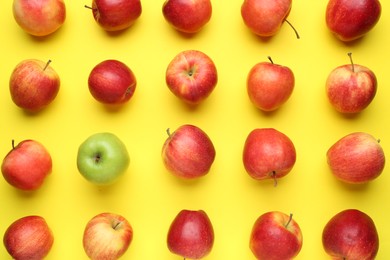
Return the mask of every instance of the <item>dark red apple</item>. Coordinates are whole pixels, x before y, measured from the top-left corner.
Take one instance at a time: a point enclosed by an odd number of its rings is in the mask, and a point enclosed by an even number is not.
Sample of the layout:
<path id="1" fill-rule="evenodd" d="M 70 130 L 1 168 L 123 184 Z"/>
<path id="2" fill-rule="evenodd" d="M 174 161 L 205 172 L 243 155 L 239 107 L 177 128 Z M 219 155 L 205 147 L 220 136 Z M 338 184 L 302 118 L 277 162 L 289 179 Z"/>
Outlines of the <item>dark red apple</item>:
<path id="1" fill-rule="evenodd" d="M 348 209 L 340 212 L 331 218 L 325 226 L 322 235 L 322 243 L 325 250 L 332 258 L 341 260 L 345 259 L 352 260 L 374 260 L 377 254 L 379 247 L 379 238 L 375 224 L 371 217 L 365 213 L 356 209 Z"/>
<path id="2" fill-rule="evenodd" d="M 211 252 L 214 242 L 214 232 L 212 224 L 207 214 L 202 210 L 181 210 L 170 225 L 167 237 L 167 244 L 170 251 L 185 258 L 194 259 L 199 259 L 204 257 Z"/>
<path id="3" fill-rule="evenodd" d="M 166 0 L 163 5 L 162 11 L 163 15 L 167 22 L 177 30 L 186 33 L 195 33 L 199 31 L 208 23 L 211 18 L 212 12 L 212 5 L 210 0 Z"/>
<path id="4" fill-rule="evenodd" d="M 94 67 L 90 73 L 88 80 L 89 91 L 94 98 L 98 101 L 104 104 L 121 104 L 125 103 L 129 101 L 133 95 L 135 91 L 137 83 L 135 75 L 132 71 L 127 65 L 120 61 L 116 60 L 105 60 Z"/>
<path id="5" fill-rule="evenodd" d="M 212 142 L 206 133 L 198 127 L 191 125 L 182 125 L 172 133 L 168 133 L 168 137 L 164 143 L 162 151 L 162 156 L 165 167 L 176 176 L 187 179 L 191 179 L 200 177 L 206 175 L 209 171 L 214 161 L 216 154 L 214 146 Z"/>

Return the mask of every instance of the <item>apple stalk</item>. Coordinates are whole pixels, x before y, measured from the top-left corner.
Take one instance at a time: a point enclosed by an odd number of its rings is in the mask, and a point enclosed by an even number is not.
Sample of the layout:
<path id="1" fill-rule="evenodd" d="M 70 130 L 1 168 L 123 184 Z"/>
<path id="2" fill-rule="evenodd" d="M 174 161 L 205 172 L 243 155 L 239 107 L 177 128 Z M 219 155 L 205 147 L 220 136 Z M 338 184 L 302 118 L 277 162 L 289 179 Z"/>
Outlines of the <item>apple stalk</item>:
<path id="1" fill-rule="evenodd" d="M 284 21 L 292 28 L 296 35 L 297 39 L 300 39 L 300 36 L 298 32 L 294 26 L 286 19 Z"/>
<path id="2" fill-rule="evenodd" d="M 352 72 L 355 72 L 354 63 L 353 64 L 352 53 L 350 52 L 349 51 L 348 55 L 350 59 L 351 67 Z"/>

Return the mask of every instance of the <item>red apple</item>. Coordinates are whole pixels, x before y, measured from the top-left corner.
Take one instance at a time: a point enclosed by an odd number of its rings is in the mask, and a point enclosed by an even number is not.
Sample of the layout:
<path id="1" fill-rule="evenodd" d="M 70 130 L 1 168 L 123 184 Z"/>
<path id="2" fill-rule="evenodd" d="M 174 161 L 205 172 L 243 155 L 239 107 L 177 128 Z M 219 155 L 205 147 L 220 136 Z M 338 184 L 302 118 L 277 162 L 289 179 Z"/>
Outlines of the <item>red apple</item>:
<path id="1" fill-rule="evenodd" d="M 284 260 L 292 259 L 297 256 L 301 249 L 303 241 L 302 233 L 300 228 L 296 221 L 292 218 L 292 214 L 289 216 L 281 212 L 276 211 L 272 211 L 264 214 L 259 217 L 254 224 L 252 230 L 250 237 L 250 248 L 257 259 L 276 260 Z"/>
<path id="2" fill-rule="evenodd" d="M 44 218 L 40 216 L 27 216 L 17 220 L 10 225 L 4 233 L 3 241 L 6 249 L 13 259 L 18 259 L 22 260 L 27 259 L 36 260 L 45 258 L 51 250 L 54 240 L 53 234 Z"/>
<path id="3" fill-rule="evenodd" d="M 207 214 L 202 210 L 181 210 L 170 225 L 167 237 L 167 243 L 169 250 L 173 253 L 185 258 L 194 259 L 199 259 L 204 257 L 210 253 L 212 249 L 214 241 L 214 232 L 212 224 Z"/>
<path id="4" fill-rule="evenodd" d="M 188 50 L 180 53 L 176 56 L 174 58 L 169 64 L 166 71 L 166 81 L 167 85 L 172 92 L 172 93 L 185 102 L 189 104 L 195 105 L 200 103 L 209 96 L 215 87 L 218 80 L 217 71 L 214 62 L 205 53 L 195 50 Z"/>
<path id="5" fill-rule="evenodd" d="M 335 177 L 342 181 L 355 184 L 368 182 L 378 177 L 383 171 L 385 164 L 385 157 L 384 152 L 377 139 L 376 139 L 370 134 L 362 132 L 355 132 L 345 136 L 332 145 L 327 152 L 327 161 L 330 168 Z"/>
<path id="6" fill-rule="evenodd" d="M 52 171 L 52 160 L 50 155 L 46 148 L 39 142 L 32 140 L 24 140 L 14 147 L 14 143 L 12 140 L 12 150 L 4 157 L 1 167 L 2 173 L 6 181 L 11 185 L 21 190 L 30 191 L 38 189 L 43 183 L 45 179 Z"/>
<path id="7" fill-rule="evenodd" d="M 212 13 L 212 5 L 210 0 L 166 0 L 163 5 L 162 11 L 163 15 L 167 22 L 177 30 L 186 33 L 195 33 L 201 30 L 204 26 L 210 20 Z"/>
<path id="8" fill-rule="evenodd" d="M 83 246 L 85 251 L 89 258 L 94 260 L 113 259 L 119 259 L 127 250 L 131 243 L 133 236 L 133 230 L 130 224 L 123 216 L 112 213 L 100 213 L 92 218 L 86 225 L 83 236 Z"/>
<path id="9" fill-rule="evenodd" d="M 92 13 L 95 20 L 104 30 L 109 31 L 118 31 L 126 29 L 133 25 L 135 21 L 139 18 L 142 13 L 142 6 L 140 0 L 92 0 L 92 7 L 86 6 L 85 7 L 92 9 Z"/>
<path id="10" fill-rule="evenodd" d="M 333 259 L 338 260 L 348 259 L 349 260 L 374 260 L 377 254 L 379 247 L 379 238 L 375 224 L 371 218 L 365 213 L 355 209 L 348 209 L 340 212 L 331 218 L 324 228 L 322 235 L 322 240 L 323 246 L 327 254 L 329 254 Z"/>
<path id="11" fill-rule="evenodd" d="M 248 174 L 253 178 L 259 180 L 268 179 L 273 178 L 276 186 L 276 179 L 283 177 L 291 171 L 296 161 L 296 151 L 294 145 L 288 136 L 279 131 L 272 128 L 262 128 L 258 129 L 254 129 L 248 136 L 245 142 L 243 153 L 243 160 L 244 166 Z"/>
<path id="12" fill-rule="evenodd" d="M 9 88 L 12 100 L 19 107 L 31 112 L 36 112 L 48 106 L 55 98 L 59 92 L 60 84 L 60 79 L 58 75 L 50 65 L 51 61 L 45 62 L 34 59 L 27 59 L 19 63 L 12 72 L 9 83 Z"/>
<path id="13" fill-rule="evenodd" d="M 117 60 L 105 60 L 94 67 L 90 73 L 88 80 L 89 91 L 94 98 L 98 101 L 104 104 L 122 104 L 128 102 L 133 95 L 135 91 L 137 83 L 135 76 L 130 68 L 125 64 Z"/>
<path id="14" fill-rule="evenodd" d="M 163 145 L 162 154 L 164 164 L 167 169 L 176 176 L 188 179 L 197 178 L 206 175 L 209 171 L 214 161 L 216 153 L 212 142 L 206 133 L 198 127 L 191 125 L 182 125 L 170 135 L 168 128 L 168 137 Z"/>
<path id="15" fill-rule="evenodd" d="M 56 31 L 62 26 L 65 21 L 66 17 L 66 7 L 63 0 L 13 0 L 13 15 L 17 23 L 23 30 L 32 35 L 37 36 L 45 36 L 51 34 Z"/>
<path id="16" fill-rule="evenodd" d="M 377 80 L 375 74 L 368 68 L 357 64 L 353 64 L 352 57 L 352 53 L 347 53 L 350 56 L 351 64 L 343 65 L 336 68 L 329 74 L 326 83 L 326 93 L 329 101 L 336 110 L 342 113 L 351 114 L 360 112 L 366 108 L 372 101 L 376 95 L 377 87 Z"/>
<path id="17" fill-rule="evenodd" d="M 326 10 L 326 24 L 330 31 L 339 39 L 346 42 L 355 40 L 365 35 L 376 25 L 380 18 L 381 12 L 381 3 L 377 0 L 329 0 Z"/>
<path id="18" fill-rule="evenodd" d="M 247 77 L 247 93 L 252 103 L 258 108 L 264 111 L 272 111 L 277 109 L 287 101 L 293 92 L 295 81 L 294 75 L 290 68 L 273 63 L 272 59 L 269 57 L 270 62 L 261 62 L 252 67 Z"/>
<path id="19" fill-rule="evenodd" d="M 241 15 L 246 26 L 255 34 L 262 37 L 267 37 L 274 36 L 280 29 L 283 22 L 287 22 L 291 26 L 295 33 L 298 39 L 299 37 L 298 33 L 295 29 L 286 19 L 290 12 L 292 5 L 292 0 L 244 0 L 241 7 Z"/>

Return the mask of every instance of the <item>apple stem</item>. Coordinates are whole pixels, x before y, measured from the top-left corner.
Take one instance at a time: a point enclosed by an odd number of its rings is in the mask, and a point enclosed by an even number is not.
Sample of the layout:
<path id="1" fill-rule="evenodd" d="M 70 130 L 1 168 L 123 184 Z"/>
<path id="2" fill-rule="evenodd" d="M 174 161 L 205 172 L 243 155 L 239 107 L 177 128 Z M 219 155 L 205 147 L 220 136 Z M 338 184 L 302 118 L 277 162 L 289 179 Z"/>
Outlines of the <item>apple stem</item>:
<path id="1" fill-rule="evenodd" d="M 349 56 L 352 68 L 352 71 L 355 72 L 354 67 L 354 65 L 352 57 L 352 53 L 350 52 L 349 51 L 348 56 Z"/>
<path id="2" fill-rule="evenodd" d="M 171 128 L 167 128 L 166 131 L 169 137 L 171 136 L 170 129 Z"/>
<path id="3" fill-rule="evenodd" d="M 52 60 L 49 59 L 46 64 L 44 68 L 43 67 L 43 71 L 45 71 L 52 61 Z"/>
<path id="4" fill-rule="evenodd" d="M 13 150 L 15 147 L 15 140 L 13 138 L 11 142 L 12 148 Z"/>
<path id="5" fill-rule="evenodd" d="M 272 60 L 271 56 L 268 56 L 269 61 L 273 64 L 274 64 L 273 60 Z"/>
<path id="6" fill-rule="evenodd" d="M 272 173 L 272 176 L 274 180 L 274 187 L 278 186 L 277 185 L 277 182 L 276 173 L 274 170 Z"/>
<path id="7" fill-rule="evenodd" d="M 296 35 L 297 39 L 300 39 L 300 37 L 297 30 L 295 28 L 286 18 L 285 21 L 285 22 L 290 25 L 290 26 L 294 31 Z"/>
<path id="8" fill-rule="evenodd" d="M 88 9 L 94 10 L 93 9 L 93 8 L 87 5 L 83 6 Z"/>
<path id="9" fill-rule="evenodd" d="M 290 213 L 290 216 L 288 221 L 285 226 L 287 228 L 290 223 L 292 220 L 293 215 L 294 214 Z"/>

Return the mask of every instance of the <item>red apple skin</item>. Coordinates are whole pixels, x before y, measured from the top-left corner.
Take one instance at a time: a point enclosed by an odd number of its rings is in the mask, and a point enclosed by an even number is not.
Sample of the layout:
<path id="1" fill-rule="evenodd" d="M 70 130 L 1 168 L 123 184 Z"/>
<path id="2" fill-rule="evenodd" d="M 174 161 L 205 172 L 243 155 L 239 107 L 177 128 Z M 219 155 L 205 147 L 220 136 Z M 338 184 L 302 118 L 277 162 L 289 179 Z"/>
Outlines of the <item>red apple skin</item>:
<path id="1" fill-rule="evenodd" d="M 13 0 L 13 15 L 18 25 L 25 31 L 30 34 L 34 36 L 45 36 L 53 33 L 59 29 L 64 23 L 66 18 L 66 7 L 63 0 Z"/>
<path id="2" fill-rule="evenodd" d="M 329 254 L 333 259 L 338 260 L 348 259 L 349 260 L 374 260 L 377 254 L 379 247 L 379 239 L 376 227 L 374 221 L 365 213 L 355 209 L 348 209 L 340 212 L 331 218 L 324 228 L 322 235 L 322 240 L 323 246 L 327 254 Z"/>
<path id="3" fill-rule="evenodd" d="M 60 79 L 57 73 L 50 65 L 51 61 L 45 62 L 33 59 L 22 60 L 14 69 L 9 80 L 9 88 L 12 100 L 19 107 L 30 112 L 37 112 L 48 106 L 56 97 L 60 88 Z"/>
<path id="4" fill-rule="evenodd" d="M 165 19 L 169 24 L 177 30 L 181 32 L 192 34 L 198 32 L 208 23 L 211 18 L 212 14 L 212 5 L 210 0 L 166 0 L 163 5 L 162 11 Z"/>
<path id="5" fill-rule="evenodd" d="M 293 91 L 295 83 L 294 75 L 291 69 L 287 67 L 269 62 L 260 62 L 251 69 L 247 77 L 247 92 L 251 102 L 259 109 L 265 111 L 273 111 L 277 109 L 289 99 Z"/>
<path id="6" fill-rule="evenodd" d="M 244 0 L 244 1 L 241 7 L 241 15 L 246 26 L 255 34 L 262 37 L 270 37 L 275 35 L 279 31 L 281 26 L 289 14 L 292 6 L 292 0 L 276 0 L 272 1 L 266 0 Z"/>
<path id="7" fill-rule="evenodd" d="M 377 139 L 376 139 L 370 134 L 362 132 L 356 132 L 347 135 L 340 139 L 327 150 L 327 161 L 333 175 L 338 179 L 344 182 L 354 184 L 359 184 L 366 183 L 375 179 L 382 173 L 385 165 L 385 154 Z"/>
<path id="8" fill-rule="evenodd" d="M 215 159 L 216 153 L 213 143 L 205 132 L 198 127 L 191 125 L 182 125 L 171 134 L 169 136 L 164 143 L 162 151 L 162 156 L 165 167 L 175 176 L 186 179 L 192 179 L 204 176 L 208 173 Z"/>
<path id="9" fill-rule="evenodd" d="M 277 130 L 272 128 L 259 128 L 250 132 L 245 142 L 243 153 L 243 160 L 244 166 L 248 174 L 253 178 L 257 180 L 274 179 L 283 177 L 291 171 L 296 161 L 296 151 L 293 143 L 288 136 Z"/>
<path id="10" fill-rule="evenodd" d="M 329 75 L 326 82 L 326 94 L 331 105 L 340 113 L 351 114 L 358 113 L 367 108 L 374 98 L 377 90 L 377 80 L 375 75 L 369 68 L 357 64 L 340 66 L 334 69 Z"/>
<path id="11" fill-rule="evenodd" d="M 272 260 L 290 260 L 297 256 L 302 248 L 303 238 L 301 230 L 297 222 L 292 217 L 292 215 L 289 216 L 281 212 L 275 211 L 271 211 L 260 216 L 253 225 L 250 237 L 250 248 L 257 259 Z"/>
<path id="12" fill-rule="evenodd" d="M 212 224 L 207 214 L 202 210 L 181 210 L 170 225 L 167 237 L 167 246 L 172 253 L 179 255 L 186 259 L 201 259 L 211 252 L 214 242 L 214 232 Z"/>
<path id="13" fill-rule="evenodd" d="M 54 242 L 54 237 L 52 231 L 43 217 L 34 215 L 21 218 L 11 224 L 4 233 L 3 242 L 6 249 L 13 259 L 26 259 L 37 260 L 44 259 L 50 251 Z"/>
<path id="14" fill-rule="evenodd" d="M 326 10 L 326 24 L 330 31 L 339 39 L 345 42 L 349 42 L 360 38 L 369 32 L 376 25 L 380 18 L 381 14 L 381 3 L 377 0 L 360 0 L 356 1 L 346 0 L 329 0 Z"/>
<path id="15" fill-rule="evenodd" d="M 132 71 L 127 65 L 120 61 L 116 60 L 105 60 L 95 66 L 90 73 L 88 80 L 89 91 L 94 98 L 98 101 L 104 104 L 113 105 L 123 104 L 129 101 L 135 92 L 137 83 L 135 75 Z"/>
<path id="16" fill-rule="evenodd" d="M 216 66 L 209 56 L 200 51 L 194 50 L 188 50 L 182 52 L 175 56 L 173 60 L 169 64 L 166 71 L 166 83 L 171 92 L 180 99 L 190 105 L 197 105 L 207 98 L 212 92 L 217 84 L 218 78 Z"/>
<path id="17" fill-rule="evenodd" d="M 11 150 L 5 157 L 2 162 L 1 169 L 3 176 L 8 183 L 18 189 L 26 191 L 31 191 L 36 190 L 41 187 L 45 179 L 52 171 L 52 159 L 46 148 L 39 142 L 32 140 L 24 140 Z"/>
<path id="18" fill-rule="evenodd" d="M 95 260 L 118 259 L 128 250 L 133 238 L 133 231 L 132 227 L 125 217 L 117 214 L 105 212 L 106 213 L 101 213 L 93 217 L 86 225 L 83 236 L 83 247 L 89 258 Z"/>
<path id="19" fill-rule="evenodd" d="M 92 13 L 95 20 L 104 30 L 109 31 L 120 31 L 128 28 L 133 25 L 136 20 L 141 16 L 142 12 L 142 6 L 140 0 L 92 0 Z"/>

